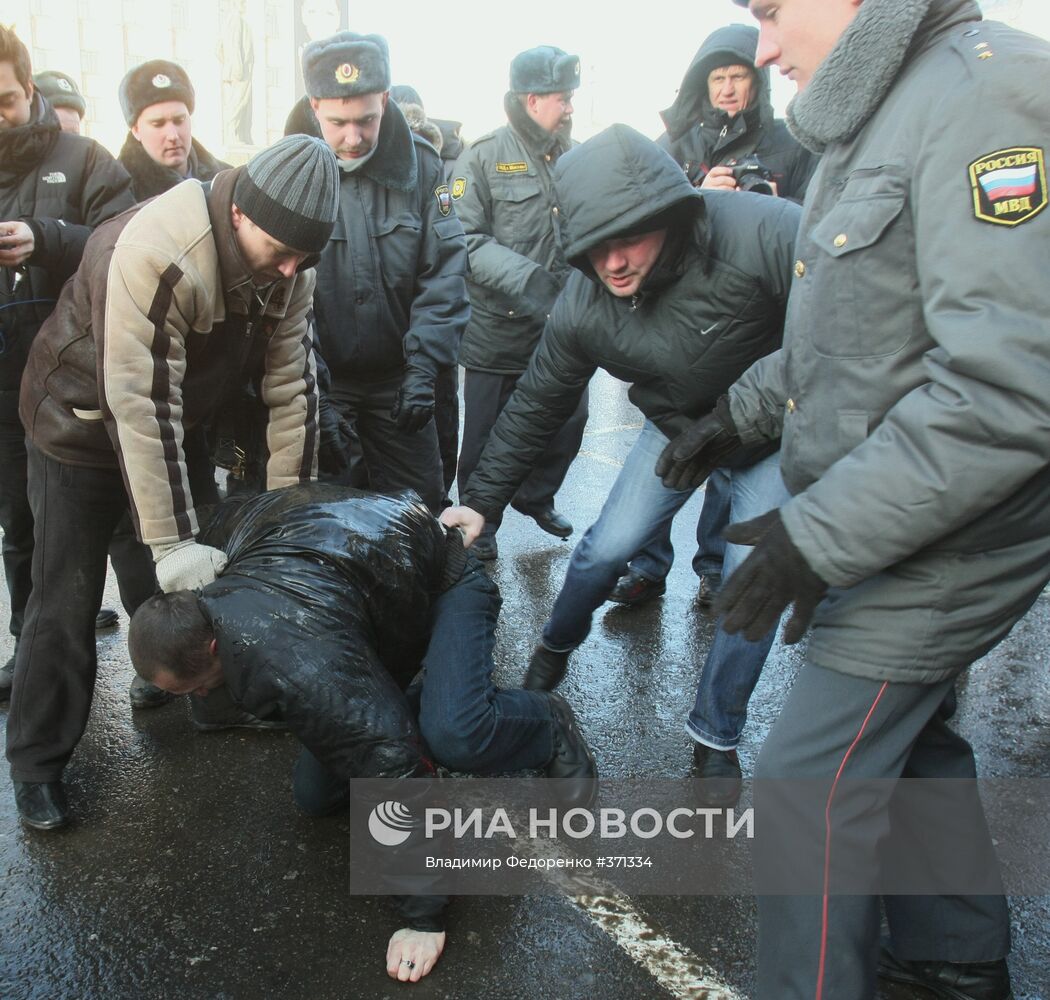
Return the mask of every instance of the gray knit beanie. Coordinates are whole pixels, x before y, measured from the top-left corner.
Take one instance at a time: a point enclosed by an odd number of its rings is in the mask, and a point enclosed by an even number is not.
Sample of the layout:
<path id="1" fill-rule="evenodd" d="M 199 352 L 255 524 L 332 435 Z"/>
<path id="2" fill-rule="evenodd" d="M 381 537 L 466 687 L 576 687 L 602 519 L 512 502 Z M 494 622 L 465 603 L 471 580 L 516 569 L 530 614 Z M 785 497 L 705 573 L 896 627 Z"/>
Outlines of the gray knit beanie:
<path id="1" fill-rule="evenodd" d="M 272 237 L 292 249 L 319 254 L 326 245 L 334 228 L 338 207 L 339 174 L 335 156 L 326 143 L 310 136 L 292 134 L 258 153 L 240 171 L 234 188 L 233 201 L 248 218 Z"/>

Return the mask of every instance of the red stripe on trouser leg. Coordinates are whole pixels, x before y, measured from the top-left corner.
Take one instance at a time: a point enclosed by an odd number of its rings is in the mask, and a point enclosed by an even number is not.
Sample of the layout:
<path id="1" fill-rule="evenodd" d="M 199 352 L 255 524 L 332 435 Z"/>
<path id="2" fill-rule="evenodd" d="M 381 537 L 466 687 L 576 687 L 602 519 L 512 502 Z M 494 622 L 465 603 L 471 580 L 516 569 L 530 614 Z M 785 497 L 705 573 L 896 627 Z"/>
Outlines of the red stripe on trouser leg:
<path id="1" fill-rule="evenodd" d="M 880 701 L 888 686 L 888 682 L 884 682 L 870 708 L 857 734 L 841 761 L 827 799 L 825 810 L 825 850 L 820 953 L 815 1000 L 823 1000 L 824 978 L 827 948 L 830 868 L 831 832 L 830 810 L 838 782 L 853 751 L 861 739 Z"/>

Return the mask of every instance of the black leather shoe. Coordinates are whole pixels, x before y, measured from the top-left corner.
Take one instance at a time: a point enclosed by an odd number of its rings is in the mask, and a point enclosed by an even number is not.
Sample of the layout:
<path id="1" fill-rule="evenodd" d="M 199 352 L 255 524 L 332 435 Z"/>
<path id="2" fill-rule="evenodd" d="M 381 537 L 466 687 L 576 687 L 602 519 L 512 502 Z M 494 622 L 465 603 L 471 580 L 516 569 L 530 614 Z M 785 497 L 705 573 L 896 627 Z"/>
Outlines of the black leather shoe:
<path id="1" fill-rule="evenodd" d="M 714 808 L 723 808 L 735 805 L 738 801 L 741 793 L 742 775 L 736 750 L 721 751 L 699 743 L 694 743 L 693 751 L 695 780 L 694 784 L 698 800 L 704 806 Z"/>
<path id="2" fill-rule="evenodd" d="M 15 655 L 12 655 L 8 661 L 0 669 L 0 701 L 7 700 L 10 698 L 13 681 L 13 677 L 15 661 Z"/>
<path id="3" fill-rule="evenodd" d="M 572 534 L 574 529 L 572 524 L 552 506 L 547 508 L 535 509 L 524 508 L 512 504 L 515 510 L 524 515 L 533 519 L 541 529 L 550 534 L 560 538 L 567 538 Z"/>
<path id="4" fill-rule="evenodd" d="M 168 703 L 176 696 L 159 688 L 136 674 L 129 687 L 129 700 L 132 707 L 138 709 L 158 707 Z"/>
<path id="5" fill-rule="evenodd" d="M 560 683 L 567 671 L 569 652 L 558 653 L 547 649 L 542 644 L 537 646 L 531 657 L 523 683 L 523 687 L 528 690 L 537 690 L 550 691 Z"/>
<path id="6" fill-rule="evenodd" d="M 886 943 L 882 943 L 877 975 L 887 980 L 921 987 L 943 1000 L 1014 1000 L 1006 960 L 976 963 L 955 963 L 932 961 L 908 961 L 895 958 Z"/>
<path id="7" fill-rule="evenodd" d="M 97 630 L 109 628 L 118 625 L 118 613 L 114 609 L 102 607 L 96 615 L 95 624 L 95 629 Z"/>
<path id="8" fill-rule="evenodd" d="M 699 586 L 695 601 L 698 607 L 706 609 L 711 607 L 721 588 L 721 577 L 709 574 L 700 575 Z"/>
<path id="9" fill-rule="evenodd" d="M 27 782 L 15 780 L 14 785 L 17 809 L 21 820 L 25 825 L 34 829 L 47 831 L 59 828 L 68 822 L 69 814 L 65 793 L 61 781 L 43 782 Z"/>
<path id="10" fill-rule="evenodd" d="M 478 559 L 485 561 L 495 560 L 498 556 L 498 549 L 497 540 L 495 534 L 488 534 L 482 533 L 471 545 L 469 551 L 473 552 Z"/>
<path id="11" fill-rule="evenodd" d="M 666 592 L 666 584 L 665 580 L 654 581 L 636 572 L 630 570 L 621 577 L 609 595 L 608 600 L 621 604 L 631 606 L 643 604 L 660 596 Z"/>
<path id="12" fill-rule="evenodd" d="M 572 709 L 561 696 L 550 691 L 548 695 L 553 723 L 553 737 L 554 751 L 546 770 L 547 777 L 558 781 L 557 792 L 559 798 L 567 808 L 590 808 L 596 799 L 598 771 L 593 756 L 578 726 Z"/>

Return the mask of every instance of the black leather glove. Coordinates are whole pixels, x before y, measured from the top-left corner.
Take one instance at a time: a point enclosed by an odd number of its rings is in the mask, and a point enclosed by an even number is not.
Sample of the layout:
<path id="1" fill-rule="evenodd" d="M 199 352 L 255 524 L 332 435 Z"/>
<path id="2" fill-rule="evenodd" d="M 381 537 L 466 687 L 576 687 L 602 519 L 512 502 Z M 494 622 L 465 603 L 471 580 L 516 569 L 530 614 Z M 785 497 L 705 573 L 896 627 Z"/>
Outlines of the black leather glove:
<path id="1" fill-rule="evenodd" d="M 755 546 L 754 550 L 730 577 L 715 602 L 715 612 L 723 616 L 722 627 L 730 634 L 742 631 L 748 641 L 757 641 L 776 625 L 784 609 L 793 604 L 793 611 L 784 631 L 784 644 L 794 644 L 801 639 L 829 585 L 814 572 L 789 537 L 777 509 L 754 519 L 730 525 L 722 534 L 729 543 Z"/>
<path id="2" fill-rule="evenodd" d="M 541 267 L 536 267 L 526 282 L 523 293 L 523 303 L 528 315 L 544 323 L 552 308 L 562 288 L 562 283 L 549 272 Z"/>
<path id="3" fill-rule="evenodd" d="M 320 442 L 318 452 L 318 466 L 320 474 L 329 479 L 339 479 L 345 477 L 351 470 L 351 451 L 355 435 L 351 425 L 331 404 L 327 396 L 323 392 L 320 398 L 318 423 L 320 432 Z"/>
<path id="4" fill-rule="evenodd" d="M 700 418 L 669 442 L 660 455 L 654 470 L 666 488 L 680 490 L 699 487 L 713 471 L 742 446 L 737 430 L 731 416 L 728 397 L 723 395 L 718 401 L 713 411 Z"/>
<path id="5" fill-rule="evenodd" d="M 398 430 L 407 433 L 414 433 L 420 430 L 433 418 L 435 406 L 435 391 L 434 386 L 437 370 L 434 362 L 422 355 L 414 354 L 408 358 L 402 383 L 391 411 L 391 416 L 396 422 Z"/>

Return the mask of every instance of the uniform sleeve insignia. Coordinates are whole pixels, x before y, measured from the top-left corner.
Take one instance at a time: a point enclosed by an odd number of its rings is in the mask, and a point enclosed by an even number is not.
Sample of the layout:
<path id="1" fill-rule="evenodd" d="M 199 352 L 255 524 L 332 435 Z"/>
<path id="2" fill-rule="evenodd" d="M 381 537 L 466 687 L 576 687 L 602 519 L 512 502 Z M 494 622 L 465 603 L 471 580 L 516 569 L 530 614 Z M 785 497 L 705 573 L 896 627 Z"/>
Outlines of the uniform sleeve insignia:
<path id="1" fill-rule="evenodd" d="M 451 196 L 455 201 L 463 197 L 466 191 L 467 185 L 467 180 L 463 177 L 458 177 L 453 180 L 453 183 L 451 189 Z"/>
<path id="2" fill-rule="evenodd" d="M 1017 226 L 1031 219 L 1045 208 L 1048 200 L 1044 151 L 1038 147 L 1014 147 L 988 153 L 971 163 L 968 167 L 975 217 L 979 220 L 998 225 Z"/>
<path id="3" fill-rule="evenodd" d="M 496 162 L 496 169 L 497 173 L 522 173 L 528 171 L 528 164 L 522 160 L 518 162 L 510 162 L 506 163 L 500 162 Z"/>
<path id="4" fill-rule="evenodd" d="M 336 81 L 340 84 L 345 85 L 356 83 L 360 76 L 360 69 L 352 64 L 345 63 L 336 68 L 335 74 Z"/>
<path id="5" fill-rule="evenodd" d="M 448 185 L 442 185 L 435 189 L 435 195 L 441 215 L 446 217 L 450 214 L 452 207 L 452 197 Z"/>

